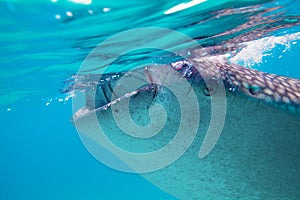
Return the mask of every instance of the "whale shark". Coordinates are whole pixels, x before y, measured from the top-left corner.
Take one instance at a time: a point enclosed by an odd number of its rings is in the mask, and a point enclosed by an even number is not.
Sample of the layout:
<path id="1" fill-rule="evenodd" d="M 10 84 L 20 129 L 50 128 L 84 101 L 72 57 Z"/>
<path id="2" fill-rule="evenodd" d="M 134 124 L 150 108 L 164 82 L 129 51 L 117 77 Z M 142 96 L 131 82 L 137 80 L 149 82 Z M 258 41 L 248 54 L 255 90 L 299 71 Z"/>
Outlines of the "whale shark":
<path id="1" fill-rule="evenodd" d="M 78 131 L 83 143 L 92 155 L 104 164 L 117 170 L 139 174 L 164 191 L 179 199 L 187 200 L 196 199 L 300 199 L 300 193 L 300 83 L 299 79 L 268 73 L 245 67 L 238 63 L 230 61 L 227 56 L 228 53 L 235 58 L 250 43 L 260 38 L 276 40 L 265 36 L 279 29 L 299 25 L 299 16 L 287 17 L 276 14 L 270 17 L 263 13 L 251 16 L 251 20 L 231 30 L 206 38 L 209 42 L 221 37 L 227 37 L 235 33 L 239 34 L 226 40 L 199 48 L 190 48 L 187 57 L 169 63 L 153 64 L 129 71 L 78 74 L 73 85 L 64 92 L 78 91 L 73 99 L 73 115 L 72 122 Z M 217 14 L 219 16 L 229 14 L 235 10 L 226 10 Z M 109 58 L 102 55 L 96 55 L 94 57 Z M 284 35 L 285 39 L 295 36 Z"/>
<path id="2" fill-rule="evenodd" d="M 300 164 L 300 80 L 268 73 L 240 66 L 215 57 L 208 59 L 199 57 L 199 50 L 192 50 L 189 60 L 178 61 L 168 65 L 150 66 L 131 72 L 105 74 L 100 77 L 96 87 L 85 91 L 84 101 L 85 105 L 74 113 L 72 121 L 80 133 L 90 140 L 99 145 L 103 144 L 99 125 L 107 138 L 119 148 L 144 155 L 148 152 L 154 152 L 166 146 L 169 151 L 165 152 L 166 157 L 147 157 L 136 165 L 134 155 L 128 155 L 131 160 L 121 158 L 133 171 L 155 166 L 164 159 L 174 156 L 177 158 L 163 167 L 150 171 L 142 171 L 141 175 L 158 187 L 179 199 L 299 199 L 300 176 L 299 172 Z M 184 124 L 180 138 L 181 144 L 172 140 L 177 137 L 176 132 Z M 132 80 L 138 81 L 141 86 L 133 91 L 128 84 L 133 84 Z M 164 112 L 157 110 L 151 111 L 152 105 L 159 105 L 164 108 Z M 185 97 L 179 100 L 174 92 L 181 91 L 180 95 Z M 185 88 L 181 88 L 182 81 L 187 81 L 189 85 Z M 217 120 L 209 133 L 213 116 Z M 155 135 L 147 135 L 146 130 L 160 133 Z M 196 105 L 187 100 L 196 97 Z M 183 153 L 176 157 L 176 151 L 181 151 L 185 148 Z M 185 140 L 191 140 L 189 144 L 185 145 Z M 125 82 L 117 83 L 123 77 Z M 220 134 L 213 132 L 220 128 Z M 129 115 L 123 115 L 126 109 Z M 132 121 L 138 125 L 132 126 Z M 196 128 L 196 134 L 191 134 Z M 151 123 L 155 126 L 146 126 Z M 119 155 L 116 150 L 113 154 Z M 162 125 L 160 121 L 167 122 Z M 129 81 L 126 86 L 126 79 Z"/>

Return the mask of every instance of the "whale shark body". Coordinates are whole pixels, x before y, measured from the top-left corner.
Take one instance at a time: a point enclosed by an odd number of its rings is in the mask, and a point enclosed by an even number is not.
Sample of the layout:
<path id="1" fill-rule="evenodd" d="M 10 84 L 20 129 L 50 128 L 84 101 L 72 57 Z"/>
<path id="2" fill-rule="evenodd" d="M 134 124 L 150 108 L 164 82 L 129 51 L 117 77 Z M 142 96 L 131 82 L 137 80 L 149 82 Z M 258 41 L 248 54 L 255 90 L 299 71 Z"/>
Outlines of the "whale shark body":
<path id="1" fill-rule="evenodd" d="M 236 55 L 248 44 L 260 38 L 272 40 L 275 38 L 263 38 L 270 33 L 280 29 L 299 25 L 299 15 L 292 18 L 275 14 L 270 16 L 264 14 L 279 8 L 273 8 L 251 16 L 249 21 L 231 30 L 206 38 L 213 42 L 216 38 L 242 32 L 233 38 L 202 48 L 189 49 L 187 58 L 167 64 L 153 65 L 130 71 L 112 73 L 79 75 L 75 77 L 77 82 L 69 89 L 84 92 L 83 99 L 75 97 L 73 122 L 80 134 L 83 143 L 96 158 L 109 166 L 122 171 L 139 173 L 145 178 L 166 192 L 180 199 L 188 200 L 195 199 L 300 199 L 300 193 L 300 80 L 250 69 L 228 61 L 226 54 Z M 231 10 L 225 10 L 217 15 L 225 15 Z M 102 54 L 93 57 L 106 58 Z M 143 38 L 149 38 L 148 34 Z"/>
<path id="2" fill-rule="evenodd" d="M 175 160 L 162 168 L 140 174 L 145 178 L 163 190 L 180 199 L 296 199 L 300 197 L 300 150 L 300 80 L 266 73 L 233 64 L 221 59 L 198 58 L 199 50 L 193 50 L 189 61 L 178 61 L 167 65 L 157 66 L 153 65 L 133 72 L 110 74 L 103 75 L 97 85 L 85 91 L 85 106 L 77 111 L 73 117 L 73 122 L 79 131 L 96 144 L 102 144 L 99 128 L 99 124 L 111 142 L 121 148 L 131 152 L 144 153 L 155 151 L 172 143 L 181 124 L 186 125 L 181 139 L 184 143 L 185 138 L 193 138 L 184 153 Z M 128 120 L 128 116 L 122 116 L 123 108 L 128 107 L 129 116 L 139 127 L 144 127 L 153 122 L 149 110 L 153 104 L 163 106 L 166 114 L 152 113 L 152 117 L 165 118 L 166 124 L 149 127 L 159 133 L 150 137 L 142 137 L 143 133 L 137 133 L 140 129 L 132 129 L 137 134 L 141 134 L 139 138 L 127 133 L 126 128 L 119 128 L 120 123 L 126 126 Z M 190 99 L 189 94 L 194 93 L 197 100 L 197 105 L 184 100 L 178 100 L 169 85 L 178 86 L 182 96 Z M 148 82 L 135 90 L 128 89 L 125 82 L 117 84 L 122 76 L 124 80 L 132 78 L 143 83 Z M 221 134 L 211 135 L 209 131 L 212 121 L 212 116 L 216 117 L 215 128 L 221 127 Z M 173 156 L 178 149 L 182 148 L 179 143 L 178 148 L 169 147 L 169 157 Z M 139 171 L 140 166 L 133 165 L 125 159 L 124 162 L 133 170 Z M 145 168 L 156 165 L 159 159 L 149 163 L 145 161 L 138 165 L 146 164 Z M 179 88 L 181 80 L 187 80 L 190 88 Z M 186 104 L 186 114 L 182 113 L 182 104 Z M 119 92 L 114 92 L 115 87 L 124 86 Z M 223 110 L 226 118 L 218 120 Z M 195 116 L 194 111 L 199 107 L 199 116 Z M 196 127 L 195 137 L 191 136 Z M 123 101 L 129 104 L 122 106 Z M 120 114 L 119 118 L 112 113 Z M 154 124 L 160 124 L 158 119 Z M 114 121 L 120 120 L 119 125 Z M 163 80 L 170 80 L 167 84 Z"/>

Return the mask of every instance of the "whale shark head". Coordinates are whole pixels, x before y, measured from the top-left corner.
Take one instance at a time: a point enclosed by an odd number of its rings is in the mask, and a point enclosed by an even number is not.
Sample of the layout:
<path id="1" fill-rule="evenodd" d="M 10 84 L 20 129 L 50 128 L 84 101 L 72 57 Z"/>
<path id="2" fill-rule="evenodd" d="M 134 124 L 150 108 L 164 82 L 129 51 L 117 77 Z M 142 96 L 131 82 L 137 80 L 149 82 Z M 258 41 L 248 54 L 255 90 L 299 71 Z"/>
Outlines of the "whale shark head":
<path id="1" fill-rule="evenodd" d="M 203 60 L 194 57 L 189 61 L 180 61 L 169 65 L 151 66 L 131 72 L 108 74 L 97 76 L 97 84 L 84 90 L 83 107 L 76 112 L 73 117 L 73 123 L 86 140 L 102 147 L 98 148 L 89 147 L 88 142 L 83 142 L 95 157 L 110 167 L 123 171 L 139 173 L 148 180 L 163 190 L 180 199 L 221 199 L 252 198 L 256 199 L 265 198 L 269 199 L 299 196 L 299 189 L 300 182 L 298 170 L 300 166 L 300 137 L 299 133 L 300 127 L 299 107 L 300 99 L 300 80 L 269 74 L 227 63 L 219 59 Z"/>

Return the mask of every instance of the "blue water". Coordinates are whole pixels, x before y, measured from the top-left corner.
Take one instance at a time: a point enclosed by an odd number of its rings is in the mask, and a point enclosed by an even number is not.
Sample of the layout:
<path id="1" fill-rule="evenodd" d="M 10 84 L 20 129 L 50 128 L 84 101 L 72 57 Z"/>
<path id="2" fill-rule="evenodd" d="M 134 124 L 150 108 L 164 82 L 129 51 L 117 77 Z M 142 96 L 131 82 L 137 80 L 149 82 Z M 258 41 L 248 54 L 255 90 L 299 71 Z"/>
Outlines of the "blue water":
<path id="1" fill-rule="evenodd" d="M 81 143 L 75 129 L 71 124 L 69 119 L 72 113 L 70 107 L 70 103 L 64 104 L 53 104 L 47 108 L 40 100 L 28 102 L 16 103 L 10 113 L 1 113 L 1 124 L 2 128 L 1 135 L 1 148 L 0 155 L 1 159 L 0 182 L 0 199 L 6 200 L 11 199 L 110 199 L 151 199 L 155 198 L 160 199 L 175 199 L 161 191 L 138 175 L 122 173 L 109 168 L 103 165 L 90 155 Z"/>
<path id="2" fill-rule="evenodd" d="M 163 12 L 185 1 L 128 1 L 122 2 L 114 1 L 104 2 L 98 1 L 88 5 L 66 1 L 20 1 L 16 0 L 8 1 L 0 0 L 0 64 L 0 116 L 1 121 L 0 160 L 0 200 L 23 199 L 130 199 L 175 199 L 136 174 L 128 174 L 116 171 L 105 166 L 92 157 L 81 143 L 76 130 L 70 121 L 72 114 L 71 99 L 65 98 L 69 95 L 58 92 L 66 86 L 63 82 L 76 73 L 85 57 L 97 44 L 113 34 L 133 28 L 146 26 L 170 28 L 180 31 L 198 40 L 201 45 L 212 45 L 227 39 L 227 37 L 209 38 L 212 36 L 230 30 L 243 23 L 250 14 L 236 13 L 223 18 L 217 18 L 205 24 L 196 23 L 214 17 L 211 13 L 222 10 L 254 5 L 269 7 L 282 6 L 282 8 L 268 14 L 284 12 L 286 16 L 300 16 L 300 2 L 291 0 L 277 1 L 241 1 L 237 2 L 212 0 L 175 13 L 171 15 L 167 15 Z M 300 78 L 300 53 L 299 36 L 281 45 L 277 45 L 269 52 L 261 52 L 270 55 L 263 57 L 261 62 L 250 63 L 247 67 L 251 67 L 272 73 L 293 77 Z M 298 33 L 300 29 L 299 25 L 273 31 L 268 35 L 279 36 Z M 129 69 L 131 65 L 122 66 L 122 62 L 117 66 Z M 141 61 L 144 55 L 140 55 Z M 287 44 L 289 49 L 285 50 Z"/>

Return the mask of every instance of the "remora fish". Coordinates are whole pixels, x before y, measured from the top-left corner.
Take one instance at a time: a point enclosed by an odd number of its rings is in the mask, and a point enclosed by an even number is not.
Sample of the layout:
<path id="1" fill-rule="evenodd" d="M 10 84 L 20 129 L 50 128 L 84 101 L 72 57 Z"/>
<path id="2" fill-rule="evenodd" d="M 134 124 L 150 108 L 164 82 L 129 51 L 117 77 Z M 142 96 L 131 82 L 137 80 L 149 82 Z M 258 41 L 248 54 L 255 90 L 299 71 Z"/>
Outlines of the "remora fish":
<path id="1" fill-rule="evenodd" d="M 171 64 L 172 69 L 176 69 L 180 73 L 172 74 L 175 86 L 182 79 L 188 79 L 198 99 L 200 113 L 198 132 L 191 145 L 179 159 L 162 169 L 142 175 L 158 187 L 180 199 L 296 199 L 300 197 L 300 133 L 300 80 L 266 73 L 232 64 L 216 59 L 198 59 L 196 49 L 188 62 L 184 61 Z M 79 131 L 97 143 L 101 143 L 98 138 L 99 126 L 91 116 L 96 115 L 107 135 L 113 143 L 124 149 L 135 152 L 146 152 L 158 149 L 169 142 L 174 136 L 179 125 L 180 117 L 180 107 L 171 91 L 159 86 L 155 86 L 155 79 L 165 73 L 164 69 L 171 67 L 167 65 L 159 68 L 152 66 L 140 71 L 135 75 L 137 80 L 144 76 L 150 83 L 134 91 L 127 91 L 125 85 L 123 93 L 115 94 L 113 90 L 114 82 L 125 74 L 105 75 L 102 83 L 92 92 L 86 91 L 86 106 L 75 113 L 73 117 L 74 122 Z M 147 113 L 148 108 L 154 103 L 163 105 L 167 114 L 167 122 L 157 135 L 151 138 L 143 139 L 137 139 L 122 132 L 114 122 L 110 106 L 122 103 L 126 99 L 130 99 L 130 115 L 140 126 L 151 122 Z M 217 80 L 222 80 L 225 86 L 226 98 L 226 117 L 220 138 L 210 153 L 203 159 L 199 159 L 199 151 L 210 123 L 212 112 L 211 100 L 219 89 Z M 193 115 L 186 122 L 193 121 Z M 184 132 L 188 137 L 189 131 Z M 187 95 L 191 91 L 184 91 Z M 122 109 L 115 112 L 122 113 Z"/>

